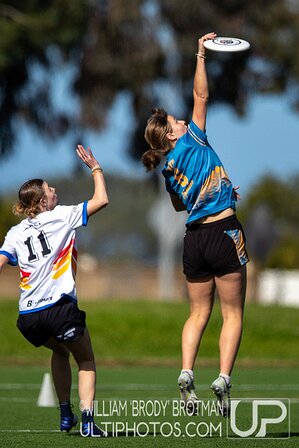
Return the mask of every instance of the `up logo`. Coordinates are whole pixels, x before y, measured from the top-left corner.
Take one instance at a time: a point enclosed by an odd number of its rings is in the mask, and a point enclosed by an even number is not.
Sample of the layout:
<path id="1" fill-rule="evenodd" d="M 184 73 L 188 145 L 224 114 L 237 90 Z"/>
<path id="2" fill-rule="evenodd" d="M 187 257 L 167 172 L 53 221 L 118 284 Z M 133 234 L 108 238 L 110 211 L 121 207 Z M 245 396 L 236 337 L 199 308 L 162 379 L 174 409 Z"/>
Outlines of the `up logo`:
<path id="1" fill-rule="evenodd" d="M 231 402 L 231 410 L 230 419 L 228 420 L 227 437 L 234 438 L 290 438 L 290 405 L 288 399 L 233 399 Z M 249 421 L 251 425 L 248 429 L 248 421 Z"/>

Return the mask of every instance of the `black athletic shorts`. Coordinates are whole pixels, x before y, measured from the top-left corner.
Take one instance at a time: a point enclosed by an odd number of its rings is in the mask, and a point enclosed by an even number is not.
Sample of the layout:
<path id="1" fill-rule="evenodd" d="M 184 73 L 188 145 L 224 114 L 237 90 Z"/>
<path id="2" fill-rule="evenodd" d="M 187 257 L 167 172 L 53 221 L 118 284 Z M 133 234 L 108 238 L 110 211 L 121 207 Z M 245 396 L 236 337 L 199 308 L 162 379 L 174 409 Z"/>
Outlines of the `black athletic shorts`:
<path id="1" fill-rule="evenodd" d="M 66 296 L 63 296 L 60 300 L 53 305 L 43 310 L 19 315 L 17 322 L 17 326 L 25 338 L 36 347 L 43 345 L 53 336 L 58 342 L 74 342 L 82 337 L 86 326 L 85 320 L 86 316 L 85 312 L 79 309 L 76 303 Z"/>
<path id="2" fill-rule="evenodd" d="M 241 266 L 246 264 L 249 260 L 245 247 L 246 239 L 241 225 L 236 216 L 233 215 L 211 223 L 204 224 L 195 222 L 188 225 L 184 239 L 184 246 L 183 259 L 184 273 L 187 279 L 194 280 L 210 276 L 221 276 L 225 274 L 237 271 Z"/>

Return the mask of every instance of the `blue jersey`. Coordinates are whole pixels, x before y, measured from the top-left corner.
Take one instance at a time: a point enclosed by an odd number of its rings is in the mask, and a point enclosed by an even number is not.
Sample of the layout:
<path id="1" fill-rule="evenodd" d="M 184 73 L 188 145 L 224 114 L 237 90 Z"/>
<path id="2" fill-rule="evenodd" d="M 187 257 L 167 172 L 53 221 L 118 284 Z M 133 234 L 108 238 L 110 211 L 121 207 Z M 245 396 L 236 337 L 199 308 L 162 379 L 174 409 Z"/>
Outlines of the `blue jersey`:
<path id="1" fill-rule="evenodd" d="M 165 177 L 166 188 L 169 194 L 177 195 L 184 204 L 189 215 L 187 221 L 189 223 L 200 218 L 219 212 L 231 207 L 235 210 L 235 197 L 233 187 L 217 154 L 209 144 L 205 132 L 199 129 L 192 120 L 185 135 L 179 138 L 173 150 L 168 153 L 166 159 L 166 163 L 162 171 L 163 176 Z"/>

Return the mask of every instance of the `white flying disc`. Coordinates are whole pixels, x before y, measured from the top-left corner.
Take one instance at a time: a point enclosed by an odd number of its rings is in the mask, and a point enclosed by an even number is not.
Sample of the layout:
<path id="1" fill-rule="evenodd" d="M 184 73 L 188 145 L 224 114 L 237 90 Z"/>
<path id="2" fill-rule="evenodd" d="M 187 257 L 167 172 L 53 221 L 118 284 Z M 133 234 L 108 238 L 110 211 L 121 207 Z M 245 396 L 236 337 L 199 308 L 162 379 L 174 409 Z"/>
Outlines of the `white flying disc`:
<path id="1" fill-rule="evenodd" d="M 228 37 L 217 37 L 217 38 L 205 41 L 204 44 L 205 48 L 206 48 L 213 51 L 226 52 L 231 52 L 244 51 L 249 49 L 250 47 L 250 43 L 244 40 L 238 38 Z"/>

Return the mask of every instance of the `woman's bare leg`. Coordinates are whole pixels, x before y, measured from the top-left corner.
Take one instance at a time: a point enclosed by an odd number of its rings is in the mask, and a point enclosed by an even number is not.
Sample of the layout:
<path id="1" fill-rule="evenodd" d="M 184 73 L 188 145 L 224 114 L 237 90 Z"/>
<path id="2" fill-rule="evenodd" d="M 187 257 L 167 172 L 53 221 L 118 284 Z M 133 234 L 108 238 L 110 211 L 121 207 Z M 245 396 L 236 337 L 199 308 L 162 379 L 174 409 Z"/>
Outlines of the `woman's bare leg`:
<path id="1" fill-rule="evenodd" d="M 188 280 L 187 283 L 188 293 L 190 304 L 190 315 L 184 326 L 182 334 L 182 369 L 194 370 L 193 369 L 195 361 L 202 335 L 208 322 L 213 307 L 214 295 L 214 281 L 212 277 L 201 280 Z"/>
<path id="2" fill-rule="evenodd" d="M 94 356 L 90 338 L 89 333 L 86 327 L 84 334 L 78 341 L 74 342 L 65 343 L 65 346 L 69 349 L 78 365 L 78 391 L 82 410 L 87 409 L 92 409 L 93 405 L 93 401 L 95 397 L 96 377 L 96 368 Z"/>
<path id="3" fill-rule="evenodd" d="M 216 286 L 219 294 L 223 323 L 219 341 L 220 355 L 220 372 L 229 376 L 231 374 L 238 351 L 242 335 L 243 315 L 246 286 L 246 266 L 244 266 L 237 272 L 227 274 L 220 277 L 215 277 Z"/>
<path id="4" fill-rule="evenodd" d="M 69 355 L 71 351 L 78 366 L 79 371 L 78 376 L 78 392 L 82 407 L 82 409 L 92 409 L 93 401 L 95 396 L 96 376 L 96 369 L 93 351 L 89 335 L 87 328 L 85 328 L 84 334 L 78 341 L 65 343 L 59 343 L 52 337 L 44 346 L 52 350 L 52 358 L 51 362 L 52 374 L 55 388 L 59 402 L 65 402 L 70 400 L 71 384 L 72 379 L 71 374 L 71 369 L 69 359 Z"/>

